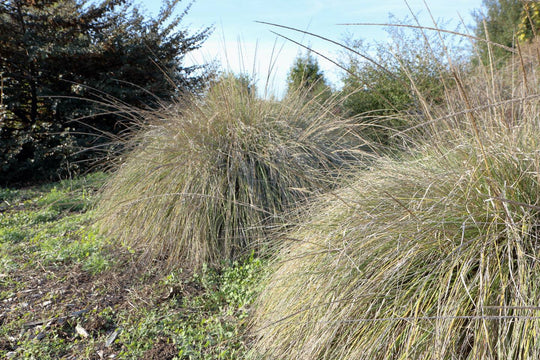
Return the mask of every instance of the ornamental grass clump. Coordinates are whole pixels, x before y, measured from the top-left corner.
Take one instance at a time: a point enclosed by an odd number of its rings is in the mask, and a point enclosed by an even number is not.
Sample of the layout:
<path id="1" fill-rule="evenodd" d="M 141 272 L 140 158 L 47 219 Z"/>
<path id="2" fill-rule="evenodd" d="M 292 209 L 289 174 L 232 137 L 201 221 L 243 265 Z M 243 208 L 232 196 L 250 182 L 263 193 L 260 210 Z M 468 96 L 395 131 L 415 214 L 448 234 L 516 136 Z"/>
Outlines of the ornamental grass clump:
<path id="1" fill-rule="evenodd" d="M 358 172 L 356 183 L 324 196 L 306 212 L 305 220 L 287 236 L 291 240 L 278 255 L 257 304 L 253 322 L 256 354 L 270 359 L 540 359 L 540 122 L 538 65 L 517 56 L 507 69 L 475 76 L 456 77 L 457 86 L 448 90 L 446 103 L 439 109 L 433 109 L 428 123 L 423 124 L 416 147 L 399 160 L 382 158 L 367 171 Z"/>
<path id="2" fill-rule="evenodd" d="M 350 143 L 357 141 L 346 122 L 341 120 L 329 103 L 322 105 L 314 101 L 306 102 L 300 96 L 288 98 L 282 102 L 259 99 L 248 85 L 233 76 L 223 76 L 202 99 L 185 99 L 180 103 L 148 116 L 152 117 L 131 142 L 133 149 L 125 162 L 112 177 L 104 189 L 98 211 L 100 215 L 99 228 L 112 238 L 134 249 L 141 249 L 145 259 L 158 259 L 168 266 L 197 268 L 206 263 L 216 266 L 241 254 L 262 250 L 272 229 L 285 223 L 287 218 L 284 214 L 313 195 L 331 188 L 342 170 L 357 159 L 357 154 Z"/>

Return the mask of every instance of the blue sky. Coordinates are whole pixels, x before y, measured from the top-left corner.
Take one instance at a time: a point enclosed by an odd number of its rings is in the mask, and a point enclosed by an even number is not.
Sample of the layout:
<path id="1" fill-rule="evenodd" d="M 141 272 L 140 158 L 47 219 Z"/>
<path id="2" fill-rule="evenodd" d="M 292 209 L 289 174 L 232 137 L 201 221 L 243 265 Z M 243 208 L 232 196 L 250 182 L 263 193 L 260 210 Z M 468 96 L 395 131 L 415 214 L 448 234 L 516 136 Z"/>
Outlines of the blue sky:
<path id="1" fill-rule="evenodd" d="M 470 12 L 481 7 L 482 0 L 424 0 L 375 0 L 264 0 L 196 0 L 182 24 L 192 31 L 210 25 L 216 26 L 213 35 L 206 41 L 201 50 L 188 56 L 187 63 L 199 63 L 217 59 L 223 68 L 257 76 L 259 88 L 265 84 L 270 66 L 272 70 L 270 79 L 273 92 L 279 95 L 285 90 L 287 73 L 295 58 L 303 49 L 294 43 L 278 38 L 271 31 L 276 31 L 321 52 L 334 59 L 340 56 L 339 51 L 336 47 L 306 36 L 255 22 L 260 21 L 272 22 L 305 30 L 337 40 L 342 40 L 345 33 L 350 33 L 353 37 L 367 41 L 385 41 L 387 34 L 382 27 L 372 26 L 341 26 L 336 24 L 345 23 L 388 23 L 390 13 L 400 19 L 410 16 L 409 5 L 414 14 L 418 16 L 422 25 L 434 26 L 426 9 L 427 4 L 435 19 L 447 29 L 454 30 L 460 24 L 460 15 L 468 26 L 474 23 Z M 339 87 L 339 68 L 323 59 L 319 59 L 319 63 L 327 78 Z M 162 1 L 150 0 L 135 0 L 153 15 L 159 10 Z M 179 7 L 185 6 L 189 1 L 183 1 Z"/>

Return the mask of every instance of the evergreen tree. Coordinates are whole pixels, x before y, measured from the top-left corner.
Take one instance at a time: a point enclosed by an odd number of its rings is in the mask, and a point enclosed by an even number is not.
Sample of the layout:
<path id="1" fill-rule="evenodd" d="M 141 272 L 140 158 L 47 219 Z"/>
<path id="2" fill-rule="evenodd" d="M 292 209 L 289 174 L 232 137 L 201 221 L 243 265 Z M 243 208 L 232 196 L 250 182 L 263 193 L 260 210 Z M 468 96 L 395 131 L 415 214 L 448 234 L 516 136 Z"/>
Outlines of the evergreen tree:
<path id="1" fill-rule="evenodd" d="M 320 68 L 317 59 L 308 52 L 305 56 L 298 56 L 290 70 L 288 76 L 288 84 L 287 93 L 292 93 L 298 91 L 304 91 L 311 97 L 317 97 L 323 100 L 327 99 L 331 94 L 331 90 L 327 83 L 323 73 Z"/>
<path id="2" fill-rule="evenodd" d="M 173 15 L 181 0 L 166 0 L 157 18 L 147 20 L 129 0 L 106 0 L 96 3 L 85 0 L 5 0 L 0 3 L 0 72 L 3 82 L 3 115 L 0 125 L 0 183 L 30 178 L 55 176 L 58 165 L 65 160 L 77 160 L 72 155 L 77 149 L 95 146 L 100 133 L 120 133 L 126 126 L 124 117 L 96 115 L 102 111 L 94 104 L 105 99 L 115 99 L 119 103 L 134 106 L 151 106 L 161 101 L 168 100 L 179 91 L 194 91 L 204 83 L 204 75 L 194 75 L 202 68 L 182 66 L 182 60 L 187 53 L 198 48 L 210 33 L 209 27 L 194 34 L 179 29 L 180 22 L 189 10 L 189 6 L 179 15 Z M 81 117 L 85 118 L 84 122 L 71 121 Z M 77 98 L 84 98 L 92 101 L 82 101 Z M 92 156 L 88 151 L 84 157 Z"/>

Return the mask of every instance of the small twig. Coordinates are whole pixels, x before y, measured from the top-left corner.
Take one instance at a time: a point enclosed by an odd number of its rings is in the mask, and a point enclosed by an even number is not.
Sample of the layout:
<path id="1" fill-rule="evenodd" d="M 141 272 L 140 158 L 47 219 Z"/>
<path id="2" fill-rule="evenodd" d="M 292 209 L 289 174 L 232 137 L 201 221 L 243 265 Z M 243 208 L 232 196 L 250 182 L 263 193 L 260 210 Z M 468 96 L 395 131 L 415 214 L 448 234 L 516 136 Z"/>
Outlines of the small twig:
<path id="1" fill-rule="evenodd" d="M 392 195 L 388 192 L 387 191 L 383 191 L 383 193 L 387 195 L 399 205 L 408 212 L 411 216 L 417 220 L 420 220 L 415 214 L 398 199 Z"/>
<path id="2" fill-rule="evenodd" d="M 23 327 L 28 328 L 29 328 L 45 324 L 51 322 L 64 321 L 69 318 L 75 318 L 89 311 L 86 308 L 82 310 L 72 312 L 65 316 L 40 320 L 29 322 L 23 324 Z"/>
<path id="3" fill-rule="evenodd" d="M 487 201 L 492 200 L 497 200 L 502 202 L 507 203 L 514 205 L 520 206 L 536 210 L 540 210 L 540 206 L 532 205 L 525 203 L 515 201 L 499 197 L 492 197 Z"/>

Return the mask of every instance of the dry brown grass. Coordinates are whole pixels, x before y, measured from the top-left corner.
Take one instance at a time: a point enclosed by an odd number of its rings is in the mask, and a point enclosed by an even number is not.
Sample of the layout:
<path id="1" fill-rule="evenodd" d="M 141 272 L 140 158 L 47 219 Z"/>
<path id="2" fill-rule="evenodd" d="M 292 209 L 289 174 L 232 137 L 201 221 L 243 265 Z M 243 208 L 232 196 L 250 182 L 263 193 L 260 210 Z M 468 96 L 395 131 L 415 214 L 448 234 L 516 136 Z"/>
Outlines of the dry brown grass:
<path id="1" fill-rule="evenodd" d="M 359 151 L 355 147 L 359 139 L 352 135 L 350 123 L 336 116 L 334 103 L 319 104 L 315 99 L 307 101 L 301 96 L 291 96 L 281 102 L 259 99 L 234 77 L 228 76 L 219 81 L 203 99 L 183 99 L 182 103 L 149 115 L 153 117 L 132 142 L 134 149 L 105 187 L 99 207 L 99 227 L 110 237 L 130 247 L 144 249 L 146 259 L 166 259 L 167 265 L 185 267 L 199 267 L 204 263 L 215 265 L 247 252 L 263 250 L 271 241 L 269 235 L 273 229 L 288 222 L 286 212 L 303 203 L 313 195 L 331 188 L 342 171 L 358 160 Z"/>
<path id="2" fill-rule="evenodd" d="M 456 86 L 447 90 L 445 106 L 429 109 L 429 116 L 419 120 L 420 124 L 406 133 L 417 139 L 414 149 L 400 160 L 382 158 L 367 171 L 360 171 L 354 184 L 320 197 L 320 203 L 313 206 L 296 229 L 285 236 L 291 240 L 276 258 L 272 272 L 260 297 L 254 319 L 255 351 L 263 358 L 280 359 L 540 359 L 540 343 L 537 335 L 540 330 L 540 269 L 538 228 L 540 223 L 540 126 L 538 59 L 533 52 L 527 61 L 525 52 L 518 53 L 504 70 L 479 69 L 478 74 L 455 74 Z"/>

